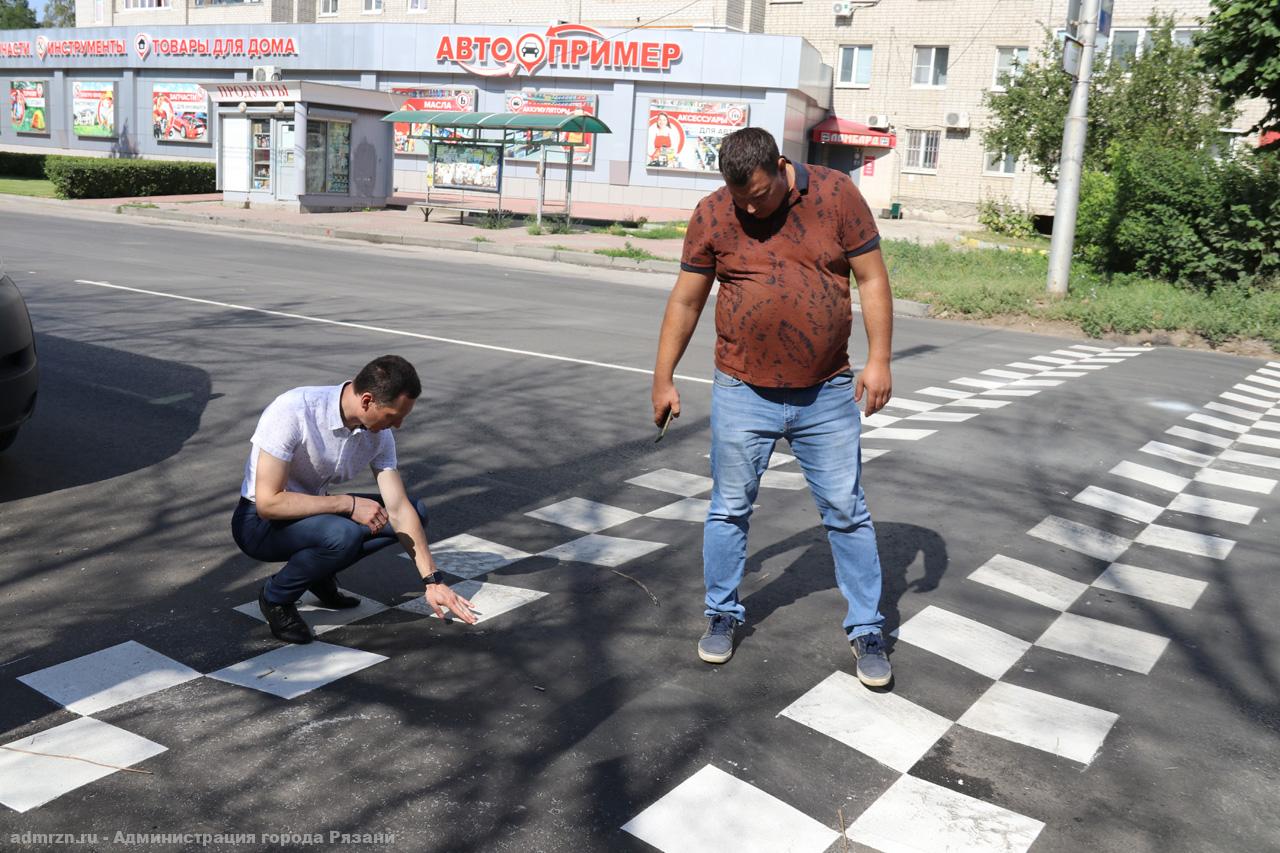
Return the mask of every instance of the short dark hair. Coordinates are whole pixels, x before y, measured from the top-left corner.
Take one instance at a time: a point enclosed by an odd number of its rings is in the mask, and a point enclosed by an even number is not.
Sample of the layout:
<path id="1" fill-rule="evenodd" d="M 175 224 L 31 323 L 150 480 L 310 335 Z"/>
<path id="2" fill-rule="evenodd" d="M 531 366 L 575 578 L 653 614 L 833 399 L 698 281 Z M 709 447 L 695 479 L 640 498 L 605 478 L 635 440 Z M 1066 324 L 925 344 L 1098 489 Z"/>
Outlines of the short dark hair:
<path id="1" fill-rule="evenodd" d="M 757 169 L 763 169 L 769 178 L 777 174 L 780 155 L 776 142 L 771 134 L 763 128 L 749 127 L 734 132 L 724 137 L 719 148 L 719 169 L 726 182 L 737 187 L 745 186 Z"/>
<path id="2" fill-rule="evenodd" d="M 381 405 L 392 405 L 402 394 L 416 400 L 421 395 L 421 383 L 414 367 L 405 359 L 396 355 L 385 355 L 370 362 L 362 368 L 353 381 L 353 387 L 357 394 L 370 393 L 373 397 L 374 401 Z"/>

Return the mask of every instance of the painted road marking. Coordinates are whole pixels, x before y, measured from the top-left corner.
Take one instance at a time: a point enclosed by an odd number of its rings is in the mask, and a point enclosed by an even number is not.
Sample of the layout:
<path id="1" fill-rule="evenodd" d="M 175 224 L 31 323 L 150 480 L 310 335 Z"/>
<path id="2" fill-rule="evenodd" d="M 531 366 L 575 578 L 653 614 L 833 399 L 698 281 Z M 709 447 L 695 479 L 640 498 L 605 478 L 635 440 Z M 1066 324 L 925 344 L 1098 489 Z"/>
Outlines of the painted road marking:
<path id="1" fill-rule="evenodd" d="M 1087 590 L 1087 585 L 1032 564 L 997 554 L 968 576 L 970 580 L 1005 591 L 1041 605 L 1060 611 L 1065 611 Z"/>
<path id="2" fill-rule="evenodd" d="M 524 514 L 529 517 L 554 523 L 585 533 L 594 533 L 607 528 L 617 526 L 640 517 L 640 513 L 578 497 L 572 497 Z"/>
<path id="3" fill-rule="evenodd" d="M 320 642 L 303 645 L 290 644 L 209 674 L 209 678 L 279 696 L 285 699 L 292 699 L 344 677 L 387 660 L 386 656 Z"/>
<path id="4" fill-rule="evenodd" d="M 71 791 L 117 772 L 114 767 L 130 767 L 166 751 L 166 747 L 112 725 L 90 718 L 80 718 L 4 745 L 6 749 L 0 750 L 0 803 L 20 813 L 31 810 Z M 85 760 L 79 761 L 50 756 L 72 756 Z"/>
<path id="5" fill-rule="evenodd" d="M 1022 656 L 1031 647 L 1030 643 L 979 622 L 935 606 L 930 605 L 902 625 L 896 633 L 899 639 L 993 679 L 1000 679 Z"/>
<path id="6" fill-rule="evenodd" d="M 1113 563 L 1091 584 L 1095 588 L 1112 591 L 1190 610 L 1208 586 L 1207 582 L 1178 576 L 1167 573 L 1120 563 Z"/>
<path id="7" fill-rule="evenodd" d="M 949 851 L 956 853 L 1026 853 L 1044 828 L 1043 822 L 905 774 L 883 795 L 855 820 L 845 833 L 851 841 L 885 853 L 917 853 L 921 851 Z"/>
<path id="8" fill-rule="evenodd" d="M 260 308 L 113 284 L 106 282 L 76 279 L 76 283 L 234 310 L 377 333 L 523 356 L 642 374 L 652 376 L 653 370 L 559 355 L 492 345 L 365 324 Z M 677 379 L 705 384 L 713 384 L 713 380 L 696 377 L 677 375 Z"/>
<path id="9" fill-rule="evenodd" d="M 951 728 L 952 721 L 893 693 L 867 690 L 854 676 L 838 671 L 829 676 L 778 714 L 803 724 L 904 774 Z"/>
<path id="10" fill-rule="evenodd" d="M 1116 559 L 1130 547 L 1131 540 L 1093 527 L 1055 516 L 1048 516 L 1027 533 L 1032 536 L 1108 562 Z"/>
<path id="11" fill-rule="evenodd" d="M 1073 760 L 1087 766 L 1093 761 L 1111 729 L 1119 718 L 1115 713 L 1007 683 L 996 682 L 957 721 L 960 725 Z"/>
<path id="12" fill-rule="evenodd" d="M 771 795 L 708 764 L 622 826 L 622 830 L 665 853 L 699 853 L 724 847 L 727 833 L 732 838 L 734 850 L 744 853 L 822 853 L 840 837 L 838 833 Z"/>
<path id="13" fill-rule="evenodd" d="M 201 673 L 139 643 L 130 641 L 22 676 L 18 680 L 73 712 L 83 715 L 93 714 L 132 700 L 199 678 Z"/>

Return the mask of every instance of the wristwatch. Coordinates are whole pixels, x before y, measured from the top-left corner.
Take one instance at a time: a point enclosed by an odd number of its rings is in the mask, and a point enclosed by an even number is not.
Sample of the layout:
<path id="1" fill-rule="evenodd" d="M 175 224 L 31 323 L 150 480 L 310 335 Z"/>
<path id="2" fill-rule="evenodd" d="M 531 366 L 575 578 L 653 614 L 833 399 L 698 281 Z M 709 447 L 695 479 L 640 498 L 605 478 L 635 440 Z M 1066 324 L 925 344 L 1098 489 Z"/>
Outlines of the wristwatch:
<path id="1" fill-rule="evenodd" d="M 431 574 L 421 579 L 424 584 L 424 587 L 444 583 L 441 573 L 437 570 Z"/>

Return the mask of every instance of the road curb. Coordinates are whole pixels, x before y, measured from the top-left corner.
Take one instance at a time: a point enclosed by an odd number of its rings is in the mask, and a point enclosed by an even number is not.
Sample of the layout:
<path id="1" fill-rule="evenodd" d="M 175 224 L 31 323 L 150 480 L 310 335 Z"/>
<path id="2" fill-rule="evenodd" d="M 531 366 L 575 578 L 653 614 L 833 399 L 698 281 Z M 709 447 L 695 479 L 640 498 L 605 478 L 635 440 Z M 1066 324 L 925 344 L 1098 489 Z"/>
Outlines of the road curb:
<path id="1" fill-rule="evenodd" d="M 419 237 L 323 226 L 284 225 L 268 222 L 256 223 L 230 222 L 214 216 L 123 205 L 118 208 L 119 214 L 154 219 L 205 224 L 215 224 L 247 231 L 264 231 L 275 234 L 294 234 L 380 244 L 415 246 L 564 263 L 578 266 L 633 271 L 672 276 L 681 272 L 677 262 L 650 259 L 642 260 L 571 250 L 506 244 L 482 241 L 465 241 L 445 238 Z M 893 308 L 895 314 L 912 317 L 928 317 L 931 310 L 928 304 L 895 298 Z M 855 288 L 852 294 L 855 305 L 860 301 Z"/>

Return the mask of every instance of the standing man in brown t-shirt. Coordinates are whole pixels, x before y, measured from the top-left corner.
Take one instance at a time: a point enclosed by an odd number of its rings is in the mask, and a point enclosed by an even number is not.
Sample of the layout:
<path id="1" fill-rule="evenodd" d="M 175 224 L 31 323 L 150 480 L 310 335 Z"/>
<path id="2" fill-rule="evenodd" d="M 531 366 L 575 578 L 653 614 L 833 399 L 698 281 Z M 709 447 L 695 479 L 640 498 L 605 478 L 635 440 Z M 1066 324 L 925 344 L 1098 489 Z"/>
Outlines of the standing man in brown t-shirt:
<path id="1" fill-rule="evenodd" d="M 704 662 L 725 663 L 732 656 L 734 629 L 746 617 L 737 592 L 745 567 L 749 520 L 761 477 L 779 438 L 787 438 L 813 492 L 832 548 L 838 585 L 849 603 L 844 624 L 863 684 L 882 687 L 892 679 L 880 626 L 881 571 L 873 526 L 860 482 L 860 421 L 857 404 L 865 395 L 867 415 L 881 409 L 891 396 L 892 298 L 876 225 L 862 195 L 846 174 L 781 158 L 773 137 L 764 129 L 747 128 L 724 137 L 718 157 L 726 185 L 699 202 L 687 230 L 680 273 L 667 305 L 660 336 L 652 390 L 655 423 L 681 412 L 673 377 L 716 278 L 721 282 L 715 312 L 717 337 L 711 419 L 713 492 L 704 532 L 704 573 L 708 627 L 697 647 Z M 867 364 L 854 382 L 846 347 L 852 326 L 850 272 L 857 280 L 868 345 Z"/>

